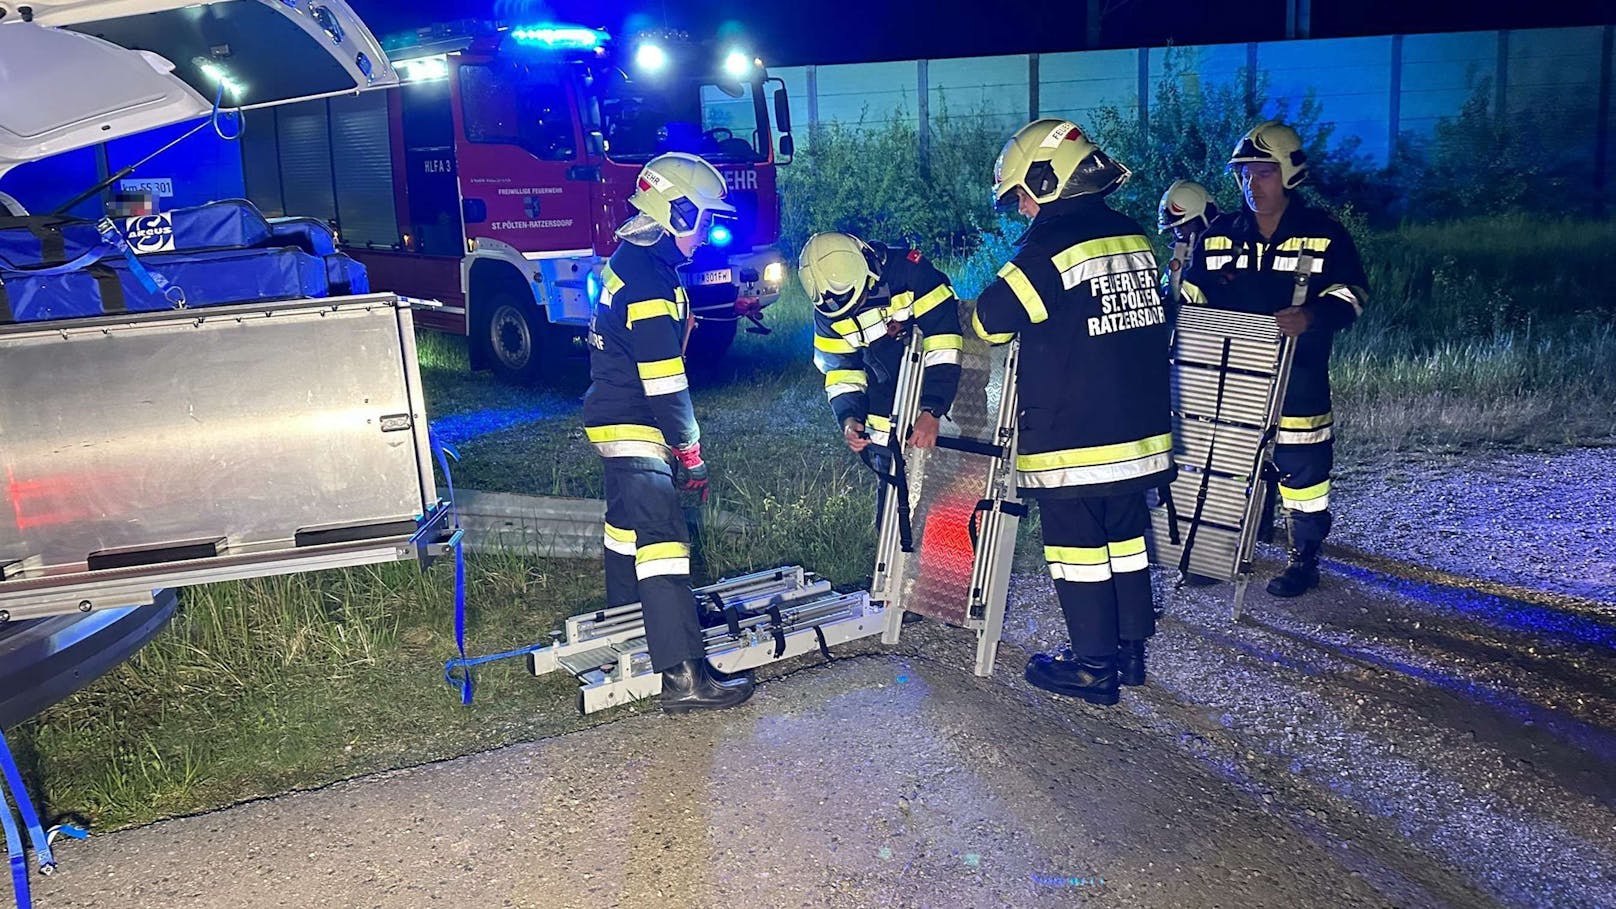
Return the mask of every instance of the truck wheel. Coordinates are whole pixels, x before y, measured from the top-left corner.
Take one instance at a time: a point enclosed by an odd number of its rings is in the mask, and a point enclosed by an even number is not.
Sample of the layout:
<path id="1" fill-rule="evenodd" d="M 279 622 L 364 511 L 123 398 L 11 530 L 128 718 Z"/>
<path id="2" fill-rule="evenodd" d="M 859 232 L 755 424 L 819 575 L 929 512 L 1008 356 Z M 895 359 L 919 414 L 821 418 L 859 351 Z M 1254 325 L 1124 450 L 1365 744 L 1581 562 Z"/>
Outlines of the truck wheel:
<path id="1" fill-rule="evenodd" d="M 486 362 L 501 380 L 521 384 L 536 384 L 552 376 L 559 366 L 555 355 L 559 346 L 552 337 L 559 334 L 544 318 L 532 302 L 507 293 L 496 293 L 488 301 L 488 318 L 483 323 L 482 342 L 486 355 Z"/>
<path id="2" fill-rule="evenodd" d="M 713 320 L 699 320 L 696 324 L 686 349 L 685 359 L 689 368 L 694 371 L 710 371 L 718 366 L 731 346 L 736 336 L 738 320 L 717 321 Z"/>

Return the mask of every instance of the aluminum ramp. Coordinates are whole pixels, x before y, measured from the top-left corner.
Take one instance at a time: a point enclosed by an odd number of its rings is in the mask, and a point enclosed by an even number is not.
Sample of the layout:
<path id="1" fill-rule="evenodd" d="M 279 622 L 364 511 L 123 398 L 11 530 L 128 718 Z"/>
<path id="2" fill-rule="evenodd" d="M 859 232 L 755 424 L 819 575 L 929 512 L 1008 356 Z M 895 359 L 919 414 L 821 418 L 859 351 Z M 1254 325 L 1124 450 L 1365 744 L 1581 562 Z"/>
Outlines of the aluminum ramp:
<path id="1" fill-rule="evenodd" d="M 1152 508 L 1149 541 L 1152 563 L 1179 567 L 1182 571 L 1235 582 L 1234 616 L 1240 617 L 1250 579 L 1262 510 L 1273 479 L 1270 463 L 1294 349 L 1293 341 L 1281 335 L 1272 316 L 1186 306 L 1179 310 L 1172 349 L 1174 456 L 1180 472 L 1171 487 L 1179 533 L 1176 545 L 1169 536 L 1169 511 L 1161 505 Z"/>
<path id="2" fill-rule="evenodd" d="M 888 608 L 884 643 L 898 642 L 904 612 L 911 612 L 977 632 L 975 671 L 978 676 L 991 675 L 1000 639 L 1019 522 L 1026 510 L 1017 496 L 1015 462 L 1016 368 L 1020 341 L 995 348 L 968 334 L 962 350 L 960 388 L 935 450 L 915 450 L 904 442 L 918 414 L 925 369 L 920 332 L 912 328 L 895 395 L 890 447 L 895 451 L 893 471 L 903 473 L 906 504 L 893 488 L 885 498 L 877 544 L 877 557 L 870 596 Z M 908 507 L 913 545 L 904 547 L 901 507 Z M 961 322 L 969 325 L 969 303 L 962 303 Z"/>
<path id="3" fill-rule="evenodd" d="M 885 611 L 864 592 L 838 593 L 826 582 L 797 565 L 727 579 L 694 590 L 702 611 L 707 657 L 719 670 L 734 673 L 819 650 L 828 656 L 829 647 L 880 634 L 885 627 Z M 580 683 L 581 709 L 584 714 L 657 696 L 661 690 L 661 674 L 652 672 L 644 634 L 642 607 L 637 603 L 578 615 L 566 620 L 563 629 L 552 632 L 552 643 L 528 653 L 528 668 L 535 676 L 563 670 L 577 677 Z"/>

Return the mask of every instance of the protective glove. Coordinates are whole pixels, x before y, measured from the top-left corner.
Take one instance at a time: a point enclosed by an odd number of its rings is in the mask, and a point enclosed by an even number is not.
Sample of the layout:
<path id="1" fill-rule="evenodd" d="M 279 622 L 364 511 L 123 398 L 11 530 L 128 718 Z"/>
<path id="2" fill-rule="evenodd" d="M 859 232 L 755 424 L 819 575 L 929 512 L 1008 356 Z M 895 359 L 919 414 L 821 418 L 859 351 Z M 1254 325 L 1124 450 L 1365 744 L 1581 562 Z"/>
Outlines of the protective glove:
<path id="1" fill-rule="evenodd" d="M 699 441 L 686 447 L 673 449 L 674 455 L 681 468 L 682 477 L 678 488 L 682 491 L 699 493 L 701 501 L 706 504 L 709 494 L 709 474 L 707 466 L 702 458 Z"/>

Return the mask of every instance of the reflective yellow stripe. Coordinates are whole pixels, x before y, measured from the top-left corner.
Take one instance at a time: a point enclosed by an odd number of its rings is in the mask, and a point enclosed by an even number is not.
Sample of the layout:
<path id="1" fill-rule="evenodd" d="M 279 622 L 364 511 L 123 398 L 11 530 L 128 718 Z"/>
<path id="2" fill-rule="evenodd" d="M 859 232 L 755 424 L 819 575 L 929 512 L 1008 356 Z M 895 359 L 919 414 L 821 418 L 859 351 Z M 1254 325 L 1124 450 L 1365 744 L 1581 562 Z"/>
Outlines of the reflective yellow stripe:
<path id="1" fill-rule="evenodd" d="M 1014 338 L 1014 333 L 991 334 L 987 332 L 980 319 L 978 313 L 973 311 L 972 318 L 972 326 L 977 336 L 990 344 L 998 345 L 1007 343 Z"/>
<path id="2" fill-rule="evenodd" d="M 637 321 L 642 321 L 663 316 L 679 321 L 679 313 L 675 303 L 665 299 L 657 299 L 647 301 L 632 303 L 627 306 L 627 321 L 630 327 Z"/>
<path id="3" fill-rule="evenodd" d="M 682 358 L 676 357 L 663 360 L 638 363 L 637 365 L 639 376 L 642 380 L 661 379 L 685 374 L 685 368 Z"/>
<path id="4" fill-rule="evenodd" d="M 1233 249 L 1233 242 L 1232 238 L 1224 236 L 1210 236 L 1205 238 L 1204 243 L 1204 248 L 1208 250 L 1218 249 L 1223 250 Z"/>
<path id="5" fill-rule="evenodd" d="M 633 543 L 636 539 L 636 533 L 631 529 L 618 528 L 606 522 L 605 527 L 605 536 L 615 541 Z"/>
<path id="6" fill-rule="evenodd" d="M 925 337 L 923 341 L 923 350 L 927 351 L 952 349 L 963 350 L 963 336 L 956 334 L 940 334 Z"/>
<path id="7" fill-rule="evenodd" d="M 1294 237 L 1284 241 L 1276 248 L 1280 251 L 1299 251 L 1303 249 L 1314 252 L 1325 252 L 1332 242 L 1330 238 L 1312 237 Z"/>
<path id="8" fill-rule="evenodd" d="M 1326 413 L 1318 416 L 1304 417 L 1281 416 L 1279 425 L 1280 429 L 1307 430 L 1320 428 L 1333 423 L 1333 413 Z"/>
<path id="9" fill-rule="evenodd" d="M 688 296 L 686 290 L 681 286 L 675 288 L 674 295 L 676 303 L 681 304 L 688 304 Z"/>
<path id="10" fill-rule="evenodd" d="M 814 345 L 816 350 L 834 354 L 851 354 L 857 352 L 857 346 L 841 338 L 832 338 L 816 335 L 814 339 Z"/>
<path id="11" fill-rule="evenodd" d="M 1300 489 L 1289 488 L 1281 484 L 1280 491 L 1282 498 L 1288 501 L 1295 501 L 1302 502 L 1314 500 L 1327 496 L 1330 489 L 1330 481 L 1326 480 L 1318 484 Z"/>
<path id="12" fill-rule="evenodd" d="M 952 288 L 944 283 L 918 299 L 914 304 L 915 318 L 921 317 L 939 305 L 953 296 Z"/>
<path id="13" fill-rule="evenodd" d="M 998 276 L 1004 279 L 1025 308 L 1032 323 L 1039 323 L 1049 318 L 1044 302 L 1022 270 L 1013 263 L 1007 263 L 998 271 Z"/>
<path id="14" fill-rule="evenodd" d="M 1079 565 L 1099 565 L 1109 562 L 1109 555 L 1107 547 L 1079 547 L 1045 546 L 1044 550 L 1046 562 Z"/>
<path id="15" fill-rule="evenodd" d="M 1032 471 L 1056 469 L 1068 467 L 1082 467 L 1118 463 L 1170 451 L 1172 447 L 1172 437 L 1170 433 L 1132 442 L 1017 456 L 1017 469 L 1023 471 Z"/>
<path id="16" fill-rule="evenodd" d="M 678 542 L 664 542 L 645 545 L 638 548 L 636 554 L 636 562 L 640 563 L 662 559 L 687 558 L 691 552 L 687 544 Z"/>
<path id="17" fill-rule="evenodd" d="M 825 374 L 825 384 L 827 388 L 836 385 L 844 385 L 855 386 L 862 389 L 867 387 L 867 374 L 862 370 L 831 370 Z"/>
<path id="18" fill-rule="evenodd" d="M 589 441 L 595 443 L 621 441 L 643 441 L 667 445 L 666 440 L 661 430 L 654 427 L 635 424 L 614 424 L 610 425 L 586 427 L 586 434 Z"/>
<path id="19" fill-rule="evenodd" d="M 910 308 L 914 303 L 914 295 L 912 291 L 905 291 L 891 295 L 888 311 L 895 312 Z"/>
<path id="20" fill-rule="evenodd" d="M 1183 281 L 1180 286 L 1180 290 L 1182 298 L 1189 303 L 1195 304 L 1206 305 L 1206 300 L 1204 294 L 1197 285 L 1188 281 Z"/>
<path id="21" fill-rule="evenodd" d="M 1090 259 L 1107 256 L 1141 252 L 1151 252 L 1152 248 L 1148 239 L 1141 235 L 1132 235 L 1101 238 L 1083 242 L 1070 247 L 1055 255 L 1052 260 L 1058 271 L 1064 272 L 1077 266 Z"/>
<path id="22" fill-rule="evenodd" d="M 1113 558 L 1131 556 L 1145 553 L 1146 549 L 1145 539 L 1141 536 L 1128 540 L 1108 544 L 1109 555 Z"/>
<path id="23" fill-rule="evenodd" d="M 892 425 L 890 417 L 876 414 L 869 414 L 866 420 L 866 425 L 868 429 L 882 431 L 890 431 Z"/>
<path id="24" fill-rule="evenodd" d="M 613 294 L 621 290 L 624 286 L 624 281 L 619 277 L 615 273 L 608 265 L 603 272 L 603 286 L 606 292 Z"/>

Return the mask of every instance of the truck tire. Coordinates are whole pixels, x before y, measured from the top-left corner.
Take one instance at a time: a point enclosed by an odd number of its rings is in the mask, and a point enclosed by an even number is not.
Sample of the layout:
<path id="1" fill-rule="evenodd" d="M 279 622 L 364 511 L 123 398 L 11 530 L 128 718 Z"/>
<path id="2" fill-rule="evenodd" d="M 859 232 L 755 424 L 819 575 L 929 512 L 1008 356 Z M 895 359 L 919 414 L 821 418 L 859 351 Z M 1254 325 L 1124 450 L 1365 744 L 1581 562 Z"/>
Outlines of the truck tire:
<path id="1" fill-rule="evenodd" d="M 480 338 L 479 343 L 483 346 L 484 360 L 501 380 L 517 384 L 534 385 L 555 377 L 560 367 L 560 360 L 565 348 L 565 337 L 544 318 L 532 301 L 506 292 L 498 292 L 490 296 L 486 304 L 487 318 L 478 320 Z"/>
<path id="2" fill-rule="evenodd" d="M 736 337 L 738 320 L 699 320 L 696 324 L 686 349 L 685 359 L 690 370 L 711 372 L 720 365 Z"/>

